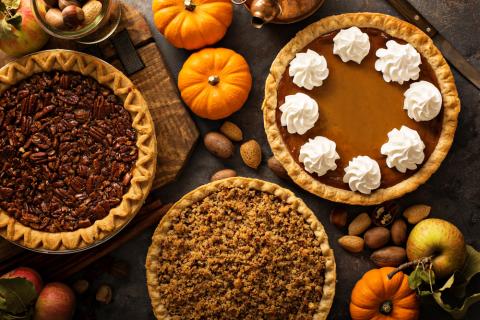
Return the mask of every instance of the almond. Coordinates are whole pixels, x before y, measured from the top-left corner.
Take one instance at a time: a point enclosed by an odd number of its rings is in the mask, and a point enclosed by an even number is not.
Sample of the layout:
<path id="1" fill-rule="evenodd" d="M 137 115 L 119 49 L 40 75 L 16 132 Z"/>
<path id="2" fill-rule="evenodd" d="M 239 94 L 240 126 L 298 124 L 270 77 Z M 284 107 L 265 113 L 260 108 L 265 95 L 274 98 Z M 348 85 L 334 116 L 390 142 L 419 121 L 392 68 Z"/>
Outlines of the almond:
<path id="1" fill-rule="evenodd" d="M 217 132 L 210 132 L 205 135 L 204 140 L 204 144 L 208 151 L 219 158 L 226 159 L 232 156 L 234 152 L 234 146 L 232 142 L 228 138 L 222 134 Z"/>
<path id="2" fill-rule="evenodd" d="M 289 179 L 289 176 L 287 172 L 280 162 L 273 156 L 271 157 L 270 157 L 267 163 L 268 166 L 273 173 L 279 177 L 283 179 Z"/>
<path id="3" fill-rule="evenodd" d="M 240 152 L 242 159 L 246 165 L 254 169 L 257 169 L 260 164 L 262 159 L 262 155 L 261 148 L 257 141 L 255 140 L 250 140 L 242 144 L 240 148 Z"/>
<path id="4" fill-rule="evenodd" d="M 358 253 L 362 251 L 363 251 L 364 245 L 364 241 L 361 237 L 348 235 L 342 237 L 338 239 L 338 243 L 339 243 L 341 247 L 350 252 L 354 253 Z"/>
<path id="5" fill-rule="evenodd" d="M 364 235 L 365 244 L 371 249 L 378 249 L 383 247 L 389 242 L 390 238 L 390 230 L 384 227 L 375 227 L 366 231 Z"/>
<path id="6" fill-rule="evenodd" d="M 330 223 L 341 229 L 341 228 L 345 227 L 345 226 L 347 222 L 347 216 L 348 216 L 347 212 L 344 208 L 336 207 L 331 211 L 330 216 Z"/>
<path id="7" fill-rule="evenodd" d="M 373 252 L 370 258 L 378 267 L 397 267 L 405 261 L 407 256 L 405 248 L 394 246 L 390 246 Z"/>
<path id="8" fill-rule="evenodd" d="M 431 209 L 431 207 L 427 205 L 418 204 L 409 207 L 403 212 L 403 216 L 407 219 L 408 223 L 412 224 L 416 224 L 429 216 Z"/>
<path id="9" fill-rule="evenodd" d="M 243 140 L 243 133 L 241 129 L 235 124 L 229 121 L 227 121 L 223 123 L 224 124 L 220 127 L 219 131 L 229 138 L 229 139 L 233 141 L 238 142 Z"/>
<path id="10" fill-rule="evenodd" d="M 215 181 L 232 177 L 236 177 L 237 175 L 236 171 L 231 169 L 225 169 L 218 171 L 212 175 L 210 181 Z"/>
<path id="11" fill-rule="evenodd" d="M 402 219 L 397 219 L 393 224 L 391 228 L 391 234 L 392 240 L 395 245 L 401 245 L 405 243 L 407 239 L 407 226 L 406 222 Z"/>
<path id="12" fill-rule="evenodd" d="M 348 234 L 351 235 L 359 235 L 366 231 L 368 229 L 372 222 L 370 216 L 366 213 L 362 213 L 356 217 L 350 224 L 348 227 Z"/>

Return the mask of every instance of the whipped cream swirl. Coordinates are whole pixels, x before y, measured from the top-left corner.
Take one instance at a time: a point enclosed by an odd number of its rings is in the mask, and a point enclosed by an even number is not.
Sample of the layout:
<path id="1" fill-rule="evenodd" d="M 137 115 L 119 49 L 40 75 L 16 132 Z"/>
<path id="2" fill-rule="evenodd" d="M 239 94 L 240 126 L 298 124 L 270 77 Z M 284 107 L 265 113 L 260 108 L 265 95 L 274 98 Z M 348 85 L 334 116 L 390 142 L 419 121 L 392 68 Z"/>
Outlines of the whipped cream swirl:
<path id="1" fill-rule="evenodd" d="M 382 72 L 384 80 L 387 82 L 393 81 L 402 84 L 407 81 L 412 80 L 417 80 L 419 77 L 421 60 L 421 56 L 411 44 L 406 44 L 402 45 L 393 40 L 389 40 L 386 44 L 387 48 L 381 48 L 376 51 L 376 55 L 378 58 L 375 64 L 375 69 Z"/>
<path id="2" fill-rule="evenodd" d="M 404 94 L 404 109 L 407 110 L 408 116 L 416 121 L 429 121 L 436 117 L 439 113 L 442 106 L 442 96 L 438 88 L 431 83 L 426 81 L 419 81 L 411 84 L 409 88 Z"/>
<path id="3" fill-rule="evenodd" d="M 282 112 L 281 119 L 281 125 L 287 127 L 288 133 L 292 134 L 297 133 L 301 135 L 303 134 L 313 127 L 318 119 L 319 115 L 318 106 L 317 102 L 304 93 L 297 93 L 294 95 L 289 95 L 285 97 L 285 103 L 280 106 L 280 111 Z"/>
<path id="4" fill-rule="evenodd" d="M 381 174 L 380 169 L 378 163 L 374 160 L 367 156 L 359 156 L 352 159 L 349 164 L 345 169 L 345 174 L 343 178 L 344 182 L 349 184 L 350 189 L 353 191 L 358 191 L 364 194 L 370 194 L 372 190 L 376 189 L 380 186 L 381 178 Z"/>
<path id="5" fill-rule="evenodd" d="M 309 139 L 309 141 L 302 146 L 300 150 L 299 160 L 303 163 L 306 171 L 310 173 L 315 173 L 319 176 L 323 176 L 325 174 L 330 170 L 335 170 L 337 167 L 335 161 L 340 158 L 336 150 L 336 143 L 323 136 L 318 136 L 313 139 Z"/>
<path id="6" fill-rule="evenodd" d="M 297 53 L 295 58 L 290 63 L 289 74 L 293 79 L 293 83 L 300 87 L 303 87 L 309 90 L 322 85 L 324 80 L 328 77 L 329 71 L 326 60 L 323 56 L 312 50 L 308 49 L 306 53 Z"/>
<path id="7" fill-rule="evenodd" d="M 424 153 L 425 145 L 421 139 L 417 131 L 411 129 L 403 125 L 399 130 L 395 128 L 387 134 L 389 139 L 381 148 L 381 153 L 387 156 L 386 162 L 389 168 L 395 167 L 399 172 L 405 173 L 407 169 L 414 170 L 423 162 L 425 157 Z"/>
<path id="8" fill-rule="evenodd" d="M 359 64 L 361 63 L 363 59 L 367 56 L 370 50 L 370 43 L 368 35 L 369 34 L 362 32 L 358 27 L 354 26 L 348 29 L 343 29 L 333 38 L 334 44 L 333 53 L 340 56 L 343 62 L 347 62 L 351 60 Z"/>

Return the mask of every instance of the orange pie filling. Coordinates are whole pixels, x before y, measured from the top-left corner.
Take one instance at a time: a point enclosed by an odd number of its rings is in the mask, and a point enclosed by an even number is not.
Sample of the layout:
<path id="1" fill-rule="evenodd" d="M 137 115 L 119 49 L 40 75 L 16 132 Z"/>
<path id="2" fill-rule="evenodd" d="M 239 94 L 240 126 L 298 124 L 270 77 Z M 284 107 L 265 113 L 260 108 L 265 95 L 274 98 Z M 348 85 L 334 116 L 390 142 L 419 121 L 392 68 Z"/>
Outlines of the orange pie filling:
<path id="1" fill-rule="evenodd" d="M 417 132 L 425 146 L 423 163 L 427 161 L 437 145 L 442 130 L 443 106 L 438 115 L 429 121 L 416 121 L 410 118 L 404 108 L 404 94 L 413 82 L 426 81 L 438 88 L 438 82 L 433 70 L 424 57 L 421 57 L 419 79 L 402 82 L 385 82 L 382 72 L 375 70 L 376 55 L 377 49 L 386 48 L 388 40 L 393 40 L 400 44 L 405 44 L 405 41 L 390 36 L 382 31 L 371 28 L 364 28 L 360 30 L 367 34 L 370 42 L 370 50 L 360 64 L 353 61 L 343 62 L 339 55 L 333 54 L 334 38 L 339 31 L 326 34 L 309 43 L 301 52 L 306 52 L 309 48 L 324 57 L 328 65 L 329 73 L 321 85 L 309 90 L 294 84 L 287 68 L 279 82 L 276 115 L 277 125 L 286 146 L 294 159 L 305 169 L 304 164 L 299 160 L 301 147 L 311 139 L 320 136 L 335 142 L 339 158 L 335 160 L 336 168 L 320 176 L 316 173 L 308 173 L 314 178 L 327 185 L 343 189 L 349 190 L 349 184 L 344 182 L 345 169 L 353 158 L 360 156 L 368 156 L 378 163 L 381 175 L 379 188 L 387 188 L 397 184 L 414 174 L 422 165 L 402 173 L 394 167 L 390 168 L 386 163 L 387 156 L 381 153 L 381 148 L 388 140 L 388 132 L 405 126 Z M 286 126 L 281 123 L 282 112 L 280 108 L 285 102 L 286 96 L 304 93 L 317 102 L 319 115 L 313 126 L 303 134 L 289 133 Z"/>

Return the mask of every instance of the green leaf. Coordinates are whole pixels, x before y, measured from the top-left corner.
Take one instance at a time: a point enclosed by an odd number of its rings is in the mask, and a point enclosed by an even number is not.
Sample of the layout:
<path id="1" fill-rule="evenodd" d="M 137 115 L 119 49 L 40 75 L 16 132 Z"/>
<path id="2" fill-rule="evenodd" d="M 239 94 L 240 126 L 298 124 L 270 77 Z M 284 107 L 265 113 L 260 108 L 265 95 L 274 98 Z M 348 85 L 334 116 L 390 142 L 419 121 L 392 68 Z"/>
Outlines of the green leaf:
<path id="1" fill-rule="evenodd" d="M 18 9 L 20 5 L 21 1 L 22 0 L 1 0 L 1 2 L 5 5 L 7 9 L 11 10 Z"/>
<path id="2" fill-rule="evenodd" d="M 415 269 L 408 277 L 408 279 L 409 287 L 413 290 L 419 288 L 422 283 L 422 279 L 419 274 L 420 270 L 419 269 Z"/>
<path id="3" fill-rule="evenodd" d="M 15 14 L 15 15 L 5 20 L 10 24 L 13 25 L 16 29 L 20 29 L 22 21 L 22 16 L 18 13 Z"/>
<path id="4" fill-rule="evenodd" d="M 418 292 L 419 295 L 423 297 L 424 296 L 428 296 L 432 295 L 432 292 L 428 290 L 422 290 Z"/>
<path id="5" fill-rule="evenodd" d="M 465 298 L 466 292 L 466 288 L 470 281 L 476 274 L 480 273 L 480 252 L 476 251 L 473 247 L 467 245 L 467 257 L 463 269 L 453 274 L 440 289 L 433 293 L 433 296 L 437 304 L 450 314 L 455 319 L 460 319 L 464 318 L 470 306 L 480 301 L 480 293 L 476 293 L 470 296 Z M 443 295 L 447 290 L 459 298 L 463 299 L 462 305 L 456 308 L 449 305 L 443 299 Z"/>
<path id="6" fill-rule="evenodd" d="M 34 303 L 37 298 L 37 294 L 33 284 L 25 279 L 21 278 L 13 278 L 11 279 L 0 279 L 0 311 L 10 314 L 17 315 L 25 314 L 29 313 Z"/>
<path id="7" fill-rule="evenodd" d="M 435 284 L 435 276 L 433 271 L 431 270 L 420 270 L 419 268 L 418 273 L 418 275 L 422 281 L 429 285 L 432 284 L 432 285 Z"/>

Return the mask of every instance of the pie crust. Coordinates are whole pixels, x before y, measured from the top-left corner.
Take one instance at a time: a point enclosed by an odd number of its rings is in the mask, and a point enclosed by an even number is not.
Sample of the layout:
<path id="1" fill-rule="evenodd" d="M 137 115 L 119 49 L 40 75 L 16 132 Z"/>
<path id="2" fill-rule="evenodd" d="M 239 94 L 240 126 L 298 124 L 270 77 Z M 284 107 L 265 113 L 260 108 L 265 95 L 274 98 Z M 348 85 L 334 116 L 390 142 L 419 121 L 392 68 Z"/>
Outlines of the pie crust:
<path id="1" fill-rule="evenodd" d="M 306 190 L 321 197 L 331 201 L 359 205 L 371 205 L 380 203 L 400 197 L 409 192 L 413 191 L 428 180 L 433 173 L 437 170 L 446 156 L 452 144 L 460 110 L 460 102 L 452 73 L 449 66 L 441 53 L 435 46 L 431 38 L 419 29 L 409 23 L 388 15 L 377 13 L 349 13 L 325 18 L 307 27 L 298 33 L 279 53 L 272 64 L 265 86 L 265 97 L 262 107 L 264 115 L 264 126 L 270 145 L 275 156 L 283 165 L 294 182 Z M 320 36 L 336 30 L 352 27 L 379 29 L 393 37 L 401 39 L 411 44 L 428 62 L 432 68 L 437 79 L 443 100 L 443 114 L 442 128 L 439 140 L 432 154 L 416 173 L 396 185 L 382 189 L 378 189 L 367 195 L 326 185 L 310 176 L 295 160 L 290 153 L 285 144 L 276 123 L 277 91 L 281 79 L 291 60 L 307 45 Z"/>
<path id="2" fill-rule="evenodd" d="M 99 83 L 108 87 L 124 102 L 124 107 L 132 115 L 132 126 L 137 132 L 137 138 L 138 158 L 132 170 L 131 186 L 123 196 L 120 205 L 110 210 L 107 216 L 88 227 L 69 232 L 52 233 L 33 229 L 22 224 L 0 209 L 0 235 L 7 239 L 20 245 L 35 250 L 60 252 L 80 250 L 95 244 L 113 235 L 127 224 L 136 214 L 141 207 L 151 188 L 155 173 L 157 148 L 154 126 L 147 104 L 140 92 L 124 74 L 109 64 L 95 57 L 82 53 L 66 50 L 50 50 L 23 57 L 0 68 L 0 92 L 35 73 L 57 70 L 64 71 L 73 71 L 96 79 Z"/>
<path id="3" fill-rule="evenodd" d="M 172 319 L 162 302 L 158 294 L 158 268 L 162 266 L 158 261 L 161 254 L 158 244 L 160 236 L 169 231 L 171 218 L 184 209 L 201 200 L 223 187 L 232 188 L 236 187 L 256 190 L 272 194 L 296 208 L 297 211 L 302 214 L 305 220 L 310 226 L 314 232 L 315 236 L 321 241 L 321 251 L 326 260 L 322 298 L 317 311 L 313 319 L 318 320 L 326 320 L 335 296 L 336 268 L 333 252 L 328 243 L 328 237 L 322 225 L 313 213 L 302 200 L 296 197 L 294 193 L 275 184 L 261 180 L 239 177 L 234 177 L 217 181 L 207 184 L 196 189 L 187 194 L 170 208 L 170 209 L 160 222 L 154 233 L 151 246 L 149 248 L 146 261 L 147 285 L 154 313 L 157 319 L 162 320 Z"/>

